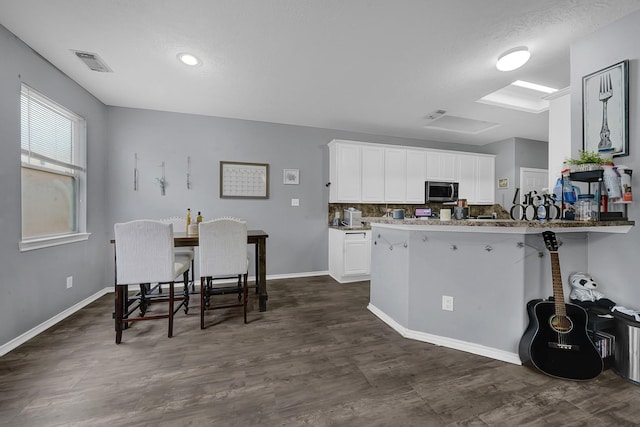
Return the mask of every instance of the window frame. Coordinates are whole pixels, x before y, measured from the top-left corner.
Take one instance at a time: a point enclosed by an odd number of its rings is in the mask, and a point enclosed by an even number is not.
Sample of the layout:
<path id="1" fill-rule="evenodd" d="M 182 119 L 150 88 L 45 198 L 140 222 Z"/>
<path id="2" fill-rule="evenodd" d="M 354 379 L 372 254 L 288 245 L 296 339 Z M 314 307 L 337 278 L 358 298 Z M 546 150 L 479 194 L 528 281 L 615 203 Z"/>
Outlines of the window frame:
<path id="1" fill-rule="evenodd" d="M 87 240 L 90 235 L 86 228 L 86 217 L 87 209 L 86 205 L 87 171 L 86 165 L 87 125 L 86 119 L 54 101 L 22 82 L 19 98 L 21 135 L 20 150 L 21 196 L 21 240 L 17 243 L 21 252 Z M 72 177 L 75 182 L 75 219 L 76 229 L 70 232 L 25 237 L 23 227 L 25 216 L 23 203 L 25 191 L 23 179 L 23 169 L 39 170 L 61 176 Z M 22 148 L 22 122 L 23 118 L 22 109 L 23 96 L 42 104 L 51 110 L 69 120 L 72 125 L 72 146 L 73 158 L 71 163 L 60 162 L 27 149 Z M 45 161 L 54 167 L 43 165 L 35 165 L 30 162 L 31 158 Z M 26 162 L 22 156 L 29 156 Z M 66 169 L 62 171 L 59 167 Z"/>

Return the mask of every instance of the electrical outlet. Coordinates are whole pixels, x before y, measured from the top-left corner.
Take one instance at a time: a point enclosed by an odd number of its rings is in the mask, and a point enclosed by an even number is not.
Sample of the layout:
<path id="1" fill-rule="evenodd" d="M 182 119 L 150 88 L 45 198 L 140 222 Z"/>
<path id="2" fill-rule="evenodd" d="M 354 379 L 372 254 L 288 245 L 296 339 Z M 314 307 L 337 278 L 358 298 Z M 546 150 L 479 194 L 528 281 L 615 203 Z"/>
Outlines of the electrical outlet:
<path id="1" fill-rule="evenodd" d="M 453 307 L 454 301 L 452 296 L 447 296 L 443 295 L 442 298 L 442 310 L 449 311 L 453 311 L 454 309 Z"/>
<path id="2" fill-rule="evenodd" d="M 73 278 L 74 277 L 70 276 L 66 278 L 66 288 L 72 288 L 73 284 Z"/>

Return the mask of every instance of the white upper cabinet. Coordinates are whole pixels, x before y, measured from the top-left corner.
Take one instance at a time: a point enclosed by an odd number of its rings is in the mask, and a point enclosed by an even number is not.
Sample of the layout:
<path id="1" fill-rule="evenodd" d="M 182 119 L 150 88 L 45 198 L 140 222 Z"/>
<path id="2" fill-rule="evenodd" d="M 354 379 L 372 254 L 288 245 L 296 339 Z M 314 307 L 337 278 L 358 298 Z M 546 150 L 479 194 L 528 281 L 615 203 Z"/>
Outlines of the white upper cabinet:
<path id="1" fill-rule="evenodd" d="M 329 143 L 330 157 L 330 203 L 402 203 L 423 204 L 425 200 L 425 181 L 458 181 L 460 185 L 460 198 L 464 198 L 473 204 L 493 204 L 495 196 L 495 156 L 491 155 L 428 149 L 340 140 L 335 140 Z"/>
<path id="2" fill-rule="evenodd" d="M 476 191 L 476 197 L 475 202 L 478 204 L 495 204 L 495 189 L 496 185 L 495 172 L 495 156 L 477 156 L 477 171 L 476 178 L 477 182 Z"/>
<path id="3" fill-rule="evenodd" d="M 459 198 L 466 199 L 469 204 L 494 204 L 495 194 L 495 156 L 489 155 L 467 153 L 463 154 L 461 153 L 456 155 L 458 167 L 458 173 L 457 180 L 459 183 Z"/>
<path id="4" fill-rule="evenodd" d="M 384 169 L 384 198 L 385 202 L 398 202 L 402 203 L 406 201 L 406 189 L 407 185 L 406 166 L 407 157 L 406 154 L 407 150 L 402 148 L 385 148 Z"/>
<path id="5" fill-rule="evenodd" d="M 427 180 L 438 181 L 455 181 L 456 177 L 456 160 L 455 153 L 443 151 L 427 151 L 427 167 L 426 176 Z"/>
<path id="6" fill-rule="evenodd" d="M 385 176 L 384 161 L 385 149 L 382 147 L 373 145 L 361 147 L 362 163 L 362 186 L 361 201 L 366 202 L 385 202 Z"/>
<path id="7" fill-rule="evenodd" d="M 425 183 L 427 175 L 427 152 L 423 150 L 406 149 L 406 203 L 425 203 Z"/>
<path id="8" fill-rule="evenodd" d="M 330 148 L 330 202 L 359 202 L 361 199 L 361 147 L 358 145 L 345 144 L 332 142 L 329 146 Z"/>
<path id="9" fill-rule="evenodd" d="M 465 199 L 471 204 L 475 198 L 476 190 L 476 156 L 471 154 L 459 154 L 457 157 L 459 174 L 456 180 L 459 182 L 459 199 Z"/>

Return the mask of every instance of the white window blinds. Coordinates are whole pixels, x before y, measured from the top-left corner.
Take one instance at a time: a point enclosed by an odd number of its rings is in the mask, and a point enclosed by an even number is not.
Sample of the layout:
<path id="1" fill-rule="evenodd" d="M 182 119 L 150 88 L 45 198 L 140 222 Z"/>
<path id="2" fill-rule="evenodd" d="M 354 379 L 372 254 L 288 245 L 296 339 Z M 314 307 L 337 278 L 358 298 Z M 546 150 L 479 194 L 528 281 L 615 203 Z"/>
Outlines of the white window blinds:
<path id="1" fill-rule="evenodd" d="M 77 125 L 81 123 L 83 119 L 40 94 L 23 84 L 21 90 L 21 145 L 23 162 L 29 165 L 50 167 L 59 170 L 67 170 L 71 173 L 75 170 L 83 170 L 83 166 L 76 155 L 75 144 Z"/>

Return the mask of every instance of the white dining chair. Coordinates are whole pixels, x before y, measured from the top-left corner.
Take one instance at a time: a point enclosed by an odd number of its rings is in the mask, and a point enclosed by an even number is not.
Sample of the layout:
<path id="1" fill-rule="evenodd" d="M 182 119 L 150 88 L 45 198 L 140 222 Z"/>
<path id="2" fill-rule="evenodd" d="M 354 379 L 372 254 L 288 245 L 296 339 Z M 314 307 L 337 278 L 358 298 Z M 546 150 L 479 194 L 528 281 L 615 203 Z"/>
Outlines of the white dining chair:
<path id="1" fill-rule="evenodd" d="M 173 226 L 159 221 L 151 220 L 137 220 L 114 225 L 116 278 L 115 284 L 116 298 L 115 316 L 116 344 L 121 342 L 123 329 L 131 322 L 168 318 L 168 337 L 172 337 L 174 315 L 182 306 L 187 313 L 189 303 L 188 284 L 189 258 L 185 256 L 175 256 L 174 251 Z M 168 302 L 168 312 L 164 314 L 147 314 L 148 306 L 157 302 Z M 182 296 L 176 298 L 174 291 L 175 279 L 181 274 L 184 288 Z M 151 284 L 169 284 L 168 294 L 153 292 Z M 128 293 L 128 285 L 140 285 L 141 293 L 130 300 Z M 132 316 L 137 309 L 141 310 L 139 316 Z M 175 307 L 176 300 L 181 302 Z"/>
<path id="2" fill-rule="evenodd" d="M 195 276 L 194 278 L 195 271 L 194 267 L 195 259 L 195 248 L 191 246 L 192 247 L 188 247 L 178 247 L 174 248 L 175 256 L 186 256 L 189 258 L 191 266 L 190 268 L 191 274 L 189 281 L 192 291 L 195 291 Z M 186 232 L 186 218 L 178 216 L 173 216 L 160 219 L 159 221 L 166 223 L 172 224 L 174 232 Z"/>
<path id="3" fill-rule="evenodd" d="M 206 310 L 243 306 L 244 323 L 247 324 L 247 305 L 248 293 L 247 278 L 249 261 L 247 255 L 247 229 L 246 222 L 236 218 L 220 218 L 210 221 L 199 223 L 199 273 L 201 280 L 200 306 L 201 310 L 201 329 L 205 328 L 204 320 Z M 241 288 L 242 292 L 239 296 L 239 303 L 229 304 L 215 304 L 211 301 L 215 295 L 219 295 L 224 292 L 214 287 L 213 281 L 217 279 L 229 279 L 237 278 L 239 287 L 242 282 Z"/>

